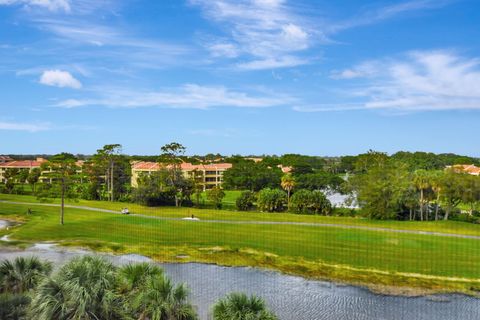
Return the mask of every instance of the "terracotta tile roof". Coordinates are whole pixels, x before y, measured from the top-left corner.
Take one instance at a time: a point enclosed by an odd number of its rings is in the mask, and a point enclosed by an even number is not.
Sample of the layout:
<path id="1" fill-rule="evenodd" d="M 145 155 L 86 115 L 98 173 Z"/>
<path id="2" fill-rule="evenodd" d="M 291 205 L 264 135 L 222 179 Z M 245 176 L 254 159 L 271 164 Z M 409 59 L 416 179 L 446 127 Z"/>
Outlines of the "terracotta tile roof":
<path id="1" fill-rule="evenodd" d="M 0 162 L 13 161 L 13 159 L 11 157 L 3 155 L 0 155 Z"/>
<path id="2" fill-rule="evenodd" d="M 225 170 L 231 168 L 233 164 L 227 163 L 203 164 L 196 165 L 189 163 L 181 163 L 181 169 L 187 171 L 191 171 L 196 169 L 199 170 Z M 153 162 L 146 162 L 141 161 L 132 163 L 132 169 L 142 171 L 155 171 L 160 169 L 159 163 Z"/>
<path id="3" fill-rule="evenodd" d="M 29 160 L 20 160 L 16 161 L 11 161 L 4 163 L 0 164 L 1 167 L 8 168 L 29 168 L 40 167 L 43 161 Z"/>
<path id="4" fill-rule="evenodd" d="M 38 159 L 36 160 L 21 160 L 5 162 L 6 163 L 0 163 L 0 167 L 5 168 L 35 168 L 40 167 L 42 163 L 46 162 L 49 160 L 42 159 Z M 83 165 L 84 161 L 80 160 L 78 160 L 77 162 L 76 160 L 76 165 L 80 167 Z"/>

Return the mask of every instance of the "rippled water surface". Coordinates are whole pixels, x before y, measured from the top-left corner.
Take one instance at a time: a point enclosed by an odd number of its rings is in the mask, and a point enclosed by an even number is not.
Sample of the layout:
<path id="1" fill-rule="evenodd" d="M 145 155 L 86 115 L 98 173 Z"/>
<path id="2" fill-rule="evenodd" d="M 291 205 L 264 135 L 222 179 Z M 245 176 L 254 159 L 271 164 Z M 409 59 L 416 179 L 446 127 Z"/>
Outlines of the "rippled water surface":
<path id="1" fill-rule="evenodd" d="M 284 320 L 398 320 L 458 320 L 480 319 L 480 299 L 458 295 L 452 295 L 412 298 L 377 295 L 360 288 L 349 286 L 343 286 L 328 282 L 312 281 L 297 277 L 283 275 L 276 272 L 260 270 L 252 268 L 222 267 L 212 265 L 189 263 L 191 264 L 162 264 L 167 274 L 176 282 L 186 282 L 190 288 L 193 303 L 197 306 L 201 319 L 209 319 L 211 305 L 219 298 L 232 291 L 238 291 L 256 294 L 265 298 L 269 306 Z M 86 251 L 64 251 L 53 246 L 42 244 L 21 252 L 0 252 L 1 259 L 32 255 L 33 254 L 52 261 L 58 266 L 74 256 L 90 253 Z M 126 255 L 122 256 L 106 256 L 117 264 L 123 264 L 135 261 L 150 261 L 147 257 L 136 255 Z"/>

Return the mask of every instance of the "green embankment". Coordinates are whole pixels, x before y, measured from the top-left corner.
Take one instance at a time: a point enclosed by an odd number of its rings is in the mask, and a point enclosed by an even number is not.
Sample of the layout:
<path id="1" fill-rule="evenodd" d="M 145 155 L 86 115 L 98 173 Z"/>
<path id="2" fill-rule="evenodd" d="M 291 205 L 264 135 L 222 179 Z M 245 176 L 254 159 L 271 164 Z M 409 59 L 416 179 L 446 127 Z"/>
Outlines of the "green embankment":
<path id="1" fill-rule="evenodd" d="M 59 208 L 31 206 L 34 210 L 32 215 L 25 214 L 29 206 L 0 203 L 0 217 L 25 221 L 23 225 L 1 233 L 11 232 L 11 238 L 23 242 L 54 241 L 64 245 L 88 247 L 95 250 L 119 253 L 136 253 L 149 256 L 159 261 L 187 262 L 192 261 L 215 263 L 223 265 L 240 265 L 266 267 L 289 273 L 315 278 L 331 279 L 372 286 L 398 293 L 408 287 L 446 291 L 472 292 L 480 288 L 480 240 L 353 229 L 284 225 L 272 225 L 238 224 L 161 220 L 68 208 L 66 212 L 66 223 L 63 227 L 58 224 Z M 349 220 L 353 224 L 415 229 L 418 223 L 378 222 L 348 218 L 339 218 L 251 213 L 219 212 L 197 210 L 194 215 L 226 219 L 243 219 L 246 214 L 249 220 L 259 219 L 300 220 L 342 223 Z M 480 226 L 450 222 L 428 223 L 428 228 L 443 232 L 447 230 L 472 234 L 480 234 Z M 193 209 L 162 208 L 158 210 L 129 206 L 133 210 L 144 210 L 143 214 L 174 216 L 187 216 Z M 121 208 L 123 204 L 109 203 L 98 203 L 82 201 L 76 205 L 100 206 L 104 208 Z M 25 197 L 2 197 L 3 199 L 27 201 Z"/>

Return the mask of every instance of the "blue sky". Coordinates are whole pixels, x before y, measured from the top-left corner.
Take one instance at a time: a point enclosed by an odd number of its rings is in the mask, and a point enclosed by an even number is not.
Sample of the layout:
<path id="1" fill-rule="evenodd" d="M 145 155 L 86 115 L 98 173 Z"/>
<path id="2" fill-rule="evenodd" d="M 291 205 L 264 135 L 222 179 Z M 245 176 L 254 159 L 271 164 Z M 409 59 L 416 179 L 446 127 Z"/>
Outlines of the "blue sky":
<path id="1" fill-rule="evenodd" d="M 399 150 L 449 152 L 480 156 L 478 133 L 480 113 L 480 2 L 476 0 L 408 0 L 404 1 L 308 0 L 123 0 L 0 0 L 0 153 L 91 153 L 106 143 L 121 143 L 125 152 L 131 154 L 158 154 L 161 145 L 173 141 L 182 142 L 188 149 L 188 153 L 257 154 L 302 153 L 316 155 L 356 154 L 372 149 L 393 153 Z"/>

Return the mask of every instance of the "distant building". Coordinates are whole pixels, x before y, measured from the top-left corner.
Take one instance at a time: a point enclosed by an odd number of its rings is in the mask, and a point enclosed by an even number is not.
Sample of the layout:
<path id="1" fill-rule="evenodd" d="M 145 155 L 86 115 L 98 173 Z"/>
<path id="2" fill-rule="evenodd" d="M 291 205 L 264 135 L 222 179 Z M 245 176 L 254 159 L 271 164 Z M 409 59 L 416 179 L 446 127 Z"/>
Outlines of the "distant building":
<path id="1" fill-rule="evenodd" d="M 287 174 L 292 172 L 292 167 L 280 165 L 276 166 L 279 168 L 280 168 L 283 173 Z"/>
<path id="2" fill-rule="evenodd" d="M 42 163 L 48 161 L 42 158 L 38 158 L 35 160 L 13 160 L 0 163 L 0 183 L 4 183 L 6 182 L 5 173 L 7 170 L 12 169 L 26 169 L 31 170 L 34 168 L 40 168 L 40 167 Z"/>
<path id="3" fill-rule="evenodd" d="M 256 163 L 263 161 L 263 158 L 259 157 L 247 157 L 243 159 L 248 160 L 250 160 L 255 162 Z"/>
<path id="4" fill-rule="evenodd" d="M 466 173 L 472 175 L 479 176 L 480 174 L 480 167 L 478 167 L 472 164 L 473 165 L 459 165 L 447 166 L 447 168 L 453 168 L 454 171 L 461 173 Z"/>
<path id="5" fill-rule="evenodd" d="M 10 169 L 27 169 L 30 171 L 35 168 L 40 168 L 42 164 L 49 161 L 43 158 L 37 158 L 34 160 L 15 160 L 3 162 L 0 162 L 0 183 L 6 183 L 5 172 Z M 79 173 L 81 170 L 81 168 L 84 162 L 79 160 L 76 163 L 79 168 Z M 42 180 L 42 178 L 39 179 Z"/>
<path id="6" fill-rule="evenodd" d="M 224 163 L 202 164 L 196 165 L 189 163 L 181 163 L 180 168 L 184 176 L 187 178 L 193 177 L 196 172 L 201 172 L 201 177 L 204 190 L 213 188 L 213 187 L 221 185 L 223 181 L 223 173 L 233 166 L 229 163 Z M 134 188 L 138 186 L 138 178 L 142 175 L 148 175 L 161 169 L 161 164 L 154 162 L 150 162 L 136 161 L 131 164 L 132 169 L 131 184 Z"/>
<path id="7" fill-rule="evenodd" d="M 3 155 L 0 155 L 0 163 L 3 163 L 13 161 L 13 159 L 11 157 Z"/>

